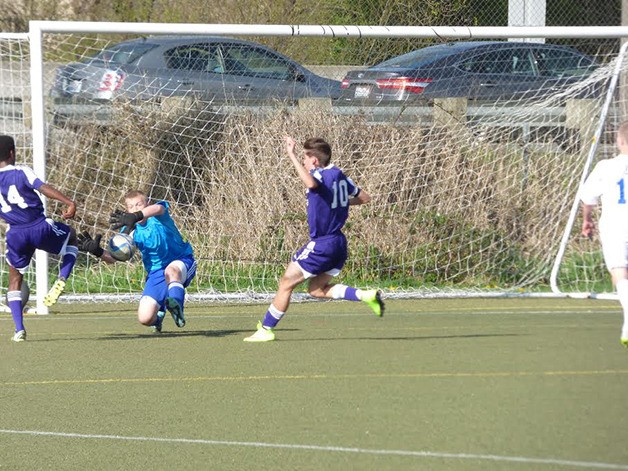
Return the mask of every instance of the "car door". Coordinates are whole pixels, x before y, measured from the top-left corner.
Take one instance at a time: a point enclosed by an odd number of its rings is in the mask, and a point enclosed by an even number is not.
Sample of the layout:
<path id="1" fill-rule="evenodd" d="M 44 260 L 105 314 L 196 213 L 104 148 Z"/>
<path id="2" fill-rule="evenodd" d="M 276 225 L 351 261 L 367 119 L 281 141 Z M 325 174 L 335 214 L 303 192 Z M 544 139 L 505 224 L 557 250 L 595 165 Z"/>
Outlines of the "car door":
<path id="1" fill-rule="evenodd" d="M 271 51 L 265 48 L 248 44 L 234 43 L 222 43 L 221 48 L 223 67 L 223 73 L 225 81 L 230 81 L 233 85 L 230 89 L 233 101 L 240 103 L 254 103 L 272 100 L 291 101 L 308 95 L 308 88 L 306 78 L 299 70 L 297 66 Z"/>
<path id="2" fill-rule="evenodd" d="M 163 87 L 160 93 L 166 96 L 183 96 L 190 95 L 201 97 L 206 101 L 223 102 L 233 95 L 239 86 L 229 78 L 225 79 L 223 63 L 219 43 L 207 42 L 203 43 L 186 44 L 168 49 L 164 54 L 164 60 L 168 69 Z"/>
<path id="3" fill-rule="evenodd" d="M 501 48 L 463 59 L 455 66 L 465 73 L 454 79 L 466 81 L 468 85 L 468 95 L 470 99 L 486 100 L 507 99 L 514 99 L 522 97 L 535 90 L 542 84 L 538 76 L 530 48 L 525 45 L 509 48 Z"/>
<path id="4" fill-rule="evenodd" d="M 533 53 L 540 76 L 544 83 L 543 88 L 548 89 L 559 90 L 582 80 L 589 76 L 598 66 L 593 59 L 577 51 L 564 48 L 533 48 Z M 582 91 L 586 94 L 586 90 Z"/>

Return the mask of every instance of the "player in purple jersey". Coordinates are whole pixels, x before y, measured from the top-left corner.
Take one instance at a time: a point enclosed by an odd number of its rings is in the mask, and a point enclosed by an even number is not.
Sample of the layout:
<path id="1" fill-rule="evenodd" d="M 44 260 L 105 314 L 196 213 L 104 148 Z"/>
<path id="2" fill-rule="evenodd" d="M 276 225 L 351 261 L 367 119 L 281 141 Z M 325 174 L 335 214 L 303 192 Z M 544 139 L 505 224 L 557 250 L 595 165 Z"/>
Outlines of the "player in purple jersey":
<path id="1" fill-rule="evenodd" d="M 332 153 L 330 144 L 319 138 L 308 139 L 303 145 L 304 149 L 303 164 L 295 154 L 295 139 L 286 136 L 286 151 L 307 191 L 307 215 L 310 237 L 310 241 L 296 252 L 281 278 L 277 292 L 262 321 L 258 322 L 257 331 L 243 340 L 247 342 L 266 342 L 275 340 L 274 328 L 285 314 L 288 309 L 292 292 L 300 283 L 309 280 L 308 293 L 315 297 L 361 301 L 367 304 L 378 317 L 384 314 L 384 304 L 381 290 L 361 290 L 341 284 L 330 284 L 331 279 L 339 274 L 347 259 L 347 242 L 342 229 L 348 217 L 350 205 L 364 204 L 370 202 L 370 196 L 360 188 L 338 168 L 330 163 Z"/>
<path id="2" fill-rule="evenodd" d="M 65 287 L 65 282 L 70 275 L 76 261 L 77 251 L 75 231 L 69 226 L 46 217 L 39 192 L 68 206 L 61 215 L 66 219 L 71 219 L 75 216 L 76 208 L 75 203 L 56 189 L 39 179 L 30 167 L 15 164 L 15 145 L 13 137 L 2 135 L 0 139 L 0 216 L 7 223 L 6 240 L 6 257 L 9 267 L 9 281 L 7 299 L 15 325 L 15 333 L 11 339 L 16 342 L 26 341 L 26 332 L 23 322 L 23 305 L 21 292 L 24 274 L 28 268 L 36 248 L 50 253 L 62 255 L 59 276 L 44 299 L 44 305 L 49 306 L 55 304 Z"/>

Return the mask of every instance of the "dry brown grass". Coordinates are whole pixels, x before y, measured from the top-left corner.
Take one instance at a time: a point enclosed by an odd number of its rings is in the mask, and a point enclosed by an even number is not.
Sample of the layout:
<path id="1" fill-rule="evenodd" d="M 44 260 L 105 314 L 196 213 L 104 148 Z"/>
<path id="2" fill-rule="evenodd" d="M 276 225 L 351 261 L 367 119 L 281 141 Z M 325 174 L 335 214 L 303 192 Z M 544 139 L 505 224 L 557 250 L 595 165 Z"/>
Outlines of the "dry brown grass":
<path id="1" fill-rule="evenodd" d="M 539 260 L 547 260 L 555 245 L 572 196 L 569 185 L 573 177 L 575 156 L 543 152 L 525 157 L 516 142 L 496 143 L 482 142 L 466 127 L 435 128 L 368 124 L 363 117 L 336 116 L 328 111 L 277 110 L 265 116 L 253 113 L 223 114 L 202 103 L 187 103 L 183 106 L 139 116 L 126 107 L 113 126 L 71 126 L 53 129 L 49 156 L 51 181 L 78 200 L 81 211 L 80 227 L 105 231 L 109 212 L 121 204 L 124 193 L 133 187 L 147 191 L 153 198 L 170 200 L 174 217 L 193 244 L 199 258 L 226 262 L 284 263 L 295 249 L 307 241 L 304 189 L 285 155 L 283 137 L 290 134 L 300 141 L 312 136 L 322 136 L 331 143 L 335 154 L 331 160 L 374 197 L 370 205 L 354 208 L 346 230 L 354 253 L 360 255 L 350 265 L 364 276 L 387 272 L 387 276 L 430 276 L 447 281 L 487 280 L 513 269 L 518 277 L 529 277 Z"/>

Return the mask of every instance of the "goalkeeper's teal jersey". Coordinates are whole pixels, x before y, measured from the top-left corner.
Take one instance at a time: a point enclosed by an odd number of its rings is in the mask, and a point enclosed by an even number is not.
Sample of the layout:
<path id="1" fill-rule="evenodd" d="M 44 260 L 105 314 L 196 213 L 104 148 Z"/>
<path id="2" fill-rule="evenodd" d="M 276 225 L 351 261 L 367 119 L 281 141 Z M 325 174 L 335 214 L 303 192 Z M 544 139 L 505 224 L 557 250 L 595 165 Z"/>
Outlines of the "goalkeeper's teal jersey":
<path id="1" fill-rule="evenodd" d="M 155 204 L 163 205 L 166 209 L 163 215 L 149 217 L 143 225 L 139 224 L 136 225 L 133 233 L 134 242 L 141 253 L 144 266 L 148 273 L 158 269 L 165 269 L 172 261 L 181 259 L 189 256 L 193 256 L 193 250 L 190 244 L 181 235 L 168 211 L 169 205 L 166 201 L 159 201 Z"/>

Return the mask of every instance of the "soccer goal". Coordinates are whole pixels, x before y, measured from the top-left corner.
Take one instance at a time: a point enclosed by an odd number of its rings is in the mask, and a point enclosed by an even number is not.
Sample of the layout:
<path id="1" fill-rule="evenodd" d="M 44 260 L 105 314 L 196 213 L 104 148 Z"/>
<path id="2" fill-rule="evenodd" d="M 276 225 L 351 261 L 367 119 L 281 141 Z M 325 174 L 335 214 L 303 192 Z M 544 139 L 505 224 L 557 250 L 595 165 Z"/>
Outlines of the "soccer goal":
<path id="1" fill-rule="evenodd" d="M 20 130 L 0 129 L 17 135 L 22 160 L 79 203 L 75 229 L 112 236 L 107 224 L 110 211 L 121 208 L 124 193 L 135 188 L 146 191 L 152 198 L 169 200 L 174 218 L 194 247 L 200 267 L 189 291 L 190 300 L 246 300 L 267 298 L 276 288 L 277 280 L 293 252 L 307 240 L 304 191 L 285 155 L 283 136 L 292 135 L 300 142 L 311 136 L 322 136 L 333 145 L 333 161 L 374 197 L 371 204 L 353 208 L 346 230 L 351 254 L 341 278 L 350 285 L 380 287 L 391 297 L 531 295 L 553 295 L 570 292 L 610 291 L 597 242 L 579 239 L 575 204 L 578 187 L 593 162 L 615 152 L 610 134 L 623 116 L 625 49 L 620 49 L 620 37 L 628 35 L 626 28 L 459 28 L 254 25 L 205 25 L 32 22 L 28 39 L 12 40 L 0 37 L 0 81 L 4 92 L 8 70 L 28 69 L 32 94 L 21 97 L 26 104 Z M 127 39 L 165 35 L 217 35 L 262 43 L 290 57 L 317 75 L 341 82 L 348 70 L 361 69 L 393 56 L 439 42 L 470 40 L 531 40 L 571 46 L 593 58 L 598 65 L 589 75 L 551 94 L 482 101 L 455 96 L 408 103 L 346 103 L 323 97 L 265 101 L 254 104 L 217 100 L 197 91 L 164 97 L 157 78 L 145 76 L 150 94 L 112 100 L 125 78 L 115 67 L 100 73 L 101 94 L 91 99 L 72 97 L 72 87 L 82 87 L 80 78 L 61 84 L 66 93 L 59 93 L 59 67 L 90 62 L 99 53 L 101 64 L 108 60 L 102 52 Z M 140 260 L 110 266 L 81 254 L 63 300 L 85 301 L 130 300 L 139 294 L 144 276 Z M 56 276 L 56 259 L 39 257 L 35 268 L 38 300 L 46 291 L 49 277 Z M 20 56 L 3 54 L 13 44 L 22 44 Z M 59 208 L 51 204 L 48 213 L 58 216 Z M 188 51 L 187 60 L 202 51 Z M 223 87 L 233 82 L 225 75 Z"/>

